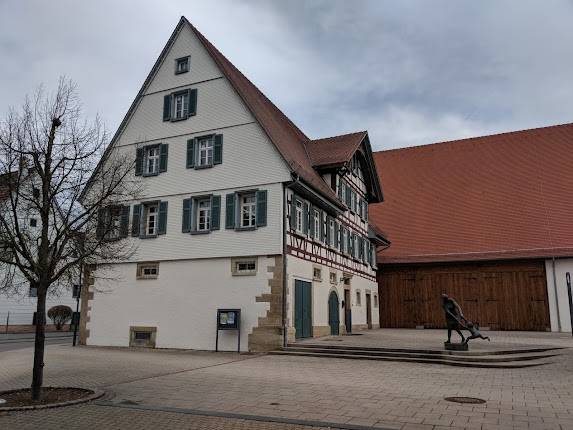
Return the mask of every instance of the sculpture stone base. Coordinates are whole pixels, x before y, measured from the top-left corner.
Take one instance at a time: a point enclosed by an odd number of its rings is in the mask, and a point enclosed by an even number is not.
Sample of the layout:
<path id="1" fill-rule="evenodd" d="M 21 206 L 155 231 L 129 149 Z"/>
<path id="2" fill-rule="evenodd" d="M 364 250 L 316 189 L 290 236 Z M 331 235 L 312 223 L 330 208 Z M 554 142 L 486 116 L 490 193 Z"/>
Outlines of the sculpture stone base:
<path id="1" fill-rule="evenodd" d="M 445 350 L 458 351 L 468 351 L 468 344 L 466 343 L 454 343 L 444 342 L 444 346 Z"/>

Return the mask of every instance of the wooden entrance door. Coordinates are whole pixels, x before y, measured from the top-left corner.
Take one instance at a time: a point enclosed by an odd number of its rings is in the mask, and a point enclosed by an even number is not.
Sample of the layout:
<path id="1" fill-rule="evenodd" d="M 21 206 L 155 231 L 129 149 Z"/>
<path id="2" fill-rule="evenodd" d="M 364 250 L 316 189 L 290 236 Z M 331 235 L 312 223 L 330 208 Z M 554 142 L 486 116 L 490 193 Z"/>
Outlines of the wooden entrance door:
<path id="1" fill-rule="evenodd" d="M 339 335 L 340 320 L 339 313 L 339 302 L 337 293 L 334 291 L 332 291 L 329 296 L 328 304 L 329 310 L 329 317 L 330 335 Z"/>
<path id="2" fill-rule="evenodd" d="M 295 331 L 296 329 L 295 338 L 306 338 L 312 336 L 312 283 L 300 280 L 295 280 Z"/>
<path id="3" fill-rule="evenodd" d="M 351 302 L 351 298 L 350 289 L 345 289 L 344 292 L 344 304 L 345 326 L 347 334 L 352 332 L 352 323 Z"/>
<path id="4" fill-rule="evenodd" d="M 370 293 L 366 293 L 366 315 L 367 325 L 368 329 L 372 329 L 372 312 L 371 295 Z"/>

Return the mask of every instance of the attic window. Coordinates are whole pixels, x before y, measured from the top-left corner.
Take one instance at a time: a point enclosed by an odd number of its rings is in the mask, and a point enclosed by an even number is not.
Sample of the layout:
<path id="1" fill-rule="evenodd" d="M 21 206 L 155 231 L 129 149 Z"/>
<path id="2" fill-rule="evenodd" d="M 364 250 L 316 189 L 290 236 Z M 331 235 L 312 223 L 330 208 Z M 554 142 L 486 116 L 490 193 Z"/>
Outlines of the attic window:
<path id="1" fill-rule="evenodd" d="M 189 71 L 189 62 L 190 56 L 185 56 L 187 57 L 182 57 L 175 60 L 176 65 L 175 68 L 175 74 L 180 74 L 185 73 Z"/>

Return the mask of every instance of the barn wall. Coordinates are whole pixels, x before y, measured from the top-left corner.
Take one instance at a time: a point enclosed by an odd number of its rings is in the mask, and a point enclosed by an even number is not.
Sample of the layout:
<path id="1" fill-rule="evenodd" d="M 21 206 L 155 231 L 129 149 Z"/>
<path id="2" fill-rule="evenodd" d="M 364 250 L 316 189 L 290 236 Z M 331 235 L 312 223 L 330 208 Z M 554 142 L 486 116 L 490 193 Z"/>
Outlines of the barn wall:
<path id="1" fill-rule="evenodd" d="M 555 262 L 555 281 L 554 283 L 553 262 L 551 259 L 545 261 L 546 266 L 548 293 L 549 304 L 551 324 L 551 331 L 571 332 L 571 323 L 568 296 L 566 281 L 566 273 L 569 272 L 573 278 L 573 258 L 567 258 L 565 259 L 556 259 Z"/>

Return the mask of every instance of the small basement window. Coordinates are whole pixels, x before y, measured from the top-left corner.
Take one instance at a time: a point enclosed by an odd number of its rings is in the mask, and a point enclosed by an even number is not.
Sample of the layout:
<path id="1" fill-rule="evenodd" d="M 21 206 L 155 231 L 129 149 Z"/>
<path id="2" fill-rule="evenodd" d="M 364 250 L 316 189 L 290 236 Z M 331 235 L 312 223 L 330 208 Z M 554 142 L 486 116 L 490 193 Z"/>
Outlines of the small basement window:
<path id="1" fill-rule="evenodd" d="M 232 259 L 232 276 L 236 276 L 255 275 L 257 271 L 257 259 Z"/>
<path id="2" fill-rule="evenodd" d="M 175 74 L 180 74 L 185 73 L 189 71 L 189 61 L 190 57 L 186 55 L 186 57 L 177 58 L 175 61 L 176 65 L 175 70 Z"/>
<path id="3" fill-rule="evenodd" d="M 313 280 L 317 281 L 321 281 L 322 279 L 322 272 L 321 268 L 314 267 L 313 270 Z"/>
<path id="4" fill-rule="evenodd" d="M 136 279 L 157 279 L 159 270 L 159 262 L 148 262 L 144 263 L 137 263 L 137 272 Z"/>
<path id="5" fill-rule="evenodd" d="M 139 327 L 130 327 L 130 340 L 129 347 L 142 347 L 155 348 L 156 342 L 156 327 Z"/>

